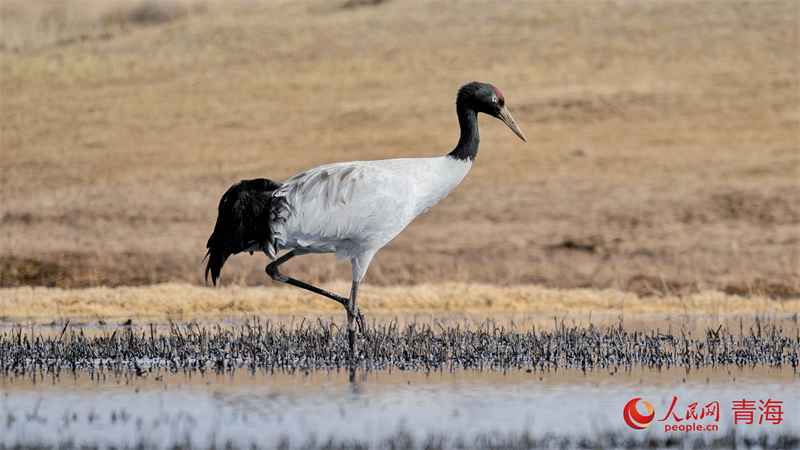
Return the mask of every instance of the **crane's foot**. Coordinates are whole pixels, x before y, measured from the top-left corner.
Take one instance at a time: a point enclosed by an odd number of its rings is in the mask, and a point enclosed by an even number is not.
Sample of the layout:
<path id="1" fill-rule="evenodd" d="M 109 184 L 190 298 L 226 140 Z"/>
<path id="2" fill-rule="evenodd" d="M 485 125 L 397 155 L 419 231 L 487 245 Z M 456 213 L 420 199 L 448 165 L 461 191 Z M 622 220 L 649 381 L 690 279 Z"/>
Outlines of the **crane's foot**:
<path id="1" fill-rule="evenodd" d="M 356 354 L 356 348 L 355 346 L 357 330 L 352 325 L 356 325 L 359 333 L 363 333 L 366 328 L 365 320 L 363 312 L 359 306 L 355 305 L 355 311 L 351 311 L 355 314 L 348 313 L 348 340 L 350 351 L 351 364 L 355 364 Z"/>
<path id="2" fill-rule="evenodd" d="M 366 329 L 365 318 L 364 314 L 360 307 L 356 305 L 356 314 L 355 318 L 359 333 L 364 333 Z"/>

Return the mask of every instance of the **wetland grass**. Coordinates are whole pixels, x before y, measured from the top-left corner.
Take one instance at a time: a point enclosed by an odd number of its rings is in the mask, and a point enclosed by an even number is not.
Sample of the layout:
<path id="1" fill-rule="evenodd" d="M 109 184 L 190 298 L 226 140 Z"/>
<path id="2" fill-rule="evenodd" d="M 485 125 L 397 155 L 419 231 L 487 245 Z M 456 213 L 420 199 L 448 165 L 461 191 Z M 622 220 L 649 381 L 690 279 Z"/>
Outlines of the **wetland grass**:
<path id="1" fill-rule="evenodd" d="M 464 324 L 446 328 L 437 323 L 400 325 L 396 322 L 373 324 L 358 336 L 356 366 L 368 370 L 451 371 L 461 369 L 500 371 L 517 369 L 530 371 L 566 368 L 581 370 L 629 370 L 635 367 L 659 368 L 682 367 L 688 369 L 709 366 L 791 366 L 796 372 L 798 363 L 798 332 L 756 320 L 754 327 L 733 330 L 720 327 L 697 333 L 658 330 L 626 331 L 621 323 L 606 328 L 558 325 L 552 330 L 540 329 L 519 330 L 512 322 L 500 327 L 490 321 L 475 325 Z M 23 376 L 58 376 L 62 370 L 98 372 L 125 371 L 137 376 L 146 376 L 155 370 L 184 371 L 284 370 L 288 372 L 337 369 L 350 366 L 345 330 L 332 323 L 303 323 L 297 328 L 256 318 L 234 327 L 187 325 L 103 328 L 102 333 L 89 336 L 83 329 L 66 324 L 58 335 L 48 336 L 35 326 L 9 328 L 0 333 L 0 374 Z"/>

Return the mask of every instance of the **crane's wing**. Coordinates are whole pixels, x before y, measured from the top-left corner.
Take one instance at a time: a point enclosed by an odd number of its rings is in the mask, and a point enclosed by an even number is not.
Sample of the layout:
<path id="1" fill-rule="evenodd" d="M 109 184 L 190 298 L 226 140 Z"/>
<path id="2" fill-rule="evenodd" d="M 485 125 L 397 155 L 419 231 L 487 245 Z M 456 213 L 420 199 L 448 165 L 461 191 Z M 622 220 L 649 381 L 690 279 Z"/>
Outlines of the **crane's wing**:
<path id="1" fill-rule="evenodd" d="M 285 223 L 285 234 L 280 235 L 288 246 L 296 245 L 318 251 L 333 252 L 338 260 L 367 247 L 379 248 L 398 234 L 414 217 L 414 185 L 403 172 L 386 161 L 368 161 L 333 164 L 316 168 L 298 175 L 285 182 L 273 195 L 276 200 L 281 199 L 287 207 L 288 213 Z"/>

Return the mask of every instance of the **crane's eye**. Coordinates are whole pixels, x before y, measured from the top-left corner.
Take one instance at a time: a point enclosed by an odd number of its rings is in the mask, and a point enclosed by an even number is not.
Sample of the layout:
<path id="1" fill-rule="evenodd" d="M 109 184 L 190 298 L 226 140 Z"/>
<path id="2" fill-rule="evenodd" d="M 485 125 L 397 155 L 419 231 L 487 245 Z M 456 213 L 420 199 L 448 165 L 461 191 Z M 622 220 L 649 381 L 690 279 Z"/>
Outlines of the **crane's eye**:
<path id="1" fill-rule="evenodd" d="M 494 103 L 499 103 L 499 101 L 500 101 L 498 97 L 494 97 L 493 100 Z"/>

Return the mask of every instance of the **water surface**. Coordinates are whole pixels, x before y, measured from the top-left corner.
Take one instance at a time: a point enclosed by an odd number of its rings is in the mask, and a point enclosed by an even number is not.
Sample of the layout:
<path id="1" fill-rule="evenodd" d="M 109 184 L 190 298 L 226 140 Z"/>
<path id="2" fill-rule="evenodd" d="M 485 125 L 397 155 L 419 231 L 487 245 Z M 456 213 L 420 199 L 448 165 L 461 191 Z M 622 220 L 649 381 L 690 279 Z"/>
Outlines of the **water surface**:
<path id="1" fill-rule="evenodd" d="M 639 437 L 643 433 L 664 434 L 664 424 L 677 424 L 676 420 L 654 421 L 646 431 L 627 428 L 621 413 L 627 401 L 639 397 L 655 406 L 657 420 L 663 418 L 677 395 L 675 413 L 684 418 L 689 405 L 697 401 L 701 407 L 717 400 L 720 406 L 720 419 L 686 420 L 682 423 L 719 424 L 720 435 L 733 426 L 739 434 L 794 433 L 800 428 L 800 378 L 789 368 L 759 366 L 754 368 L 661 369 L 601 370 L 586 373 L 576 370 L 483 372 L 468 370 L 450 372 L 356 371 L 353 377 L 348 371 L 277 372 L 237 370 L 232 373 L 197 372 L 149 372 L 144 376 L 121 373 L 62 372 L 60 377 L 1 376 L 0 425 L 3 431 L 0 444 L 11 446 L 21 443 L 130 446 L 141 443 L 163 448 L 183 442 L 203 446 L 232 442 L 273 447 L 284 441 L 298 443 L 329 438 L 374 443 L 406 430 L 417 435 L 456 434 L 466 439 L 485 433 L 512 433 L 584 435 L 613 430 Z M 782 423 L 758 425 L 758 410 L 753 425 L 733 424 L 732 400 L 782 400 Z"/>

